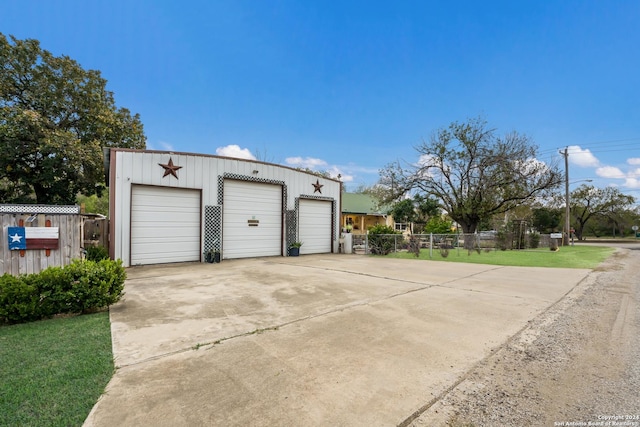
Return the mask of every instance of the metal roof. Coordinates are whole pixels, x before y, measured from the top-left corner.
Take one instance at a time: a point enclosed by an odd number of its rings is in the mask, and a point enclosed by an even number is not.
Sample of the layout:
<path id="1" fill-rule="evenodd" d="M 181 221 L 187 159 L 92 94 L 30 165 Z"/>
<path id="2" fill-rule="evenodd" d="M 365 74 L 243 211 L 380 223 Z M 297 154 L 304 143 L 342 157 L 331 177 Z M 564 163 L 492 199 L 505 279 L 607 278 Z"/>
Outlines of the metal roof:
<path id="1" fill-rule="evenodd" d="M 378 200 L 368 194 L 358 193 L 342 193 L 342 213 L 349 214 L 374 215 L 382 216 L 387 214 L 384 207 L 380 207 Z"/>

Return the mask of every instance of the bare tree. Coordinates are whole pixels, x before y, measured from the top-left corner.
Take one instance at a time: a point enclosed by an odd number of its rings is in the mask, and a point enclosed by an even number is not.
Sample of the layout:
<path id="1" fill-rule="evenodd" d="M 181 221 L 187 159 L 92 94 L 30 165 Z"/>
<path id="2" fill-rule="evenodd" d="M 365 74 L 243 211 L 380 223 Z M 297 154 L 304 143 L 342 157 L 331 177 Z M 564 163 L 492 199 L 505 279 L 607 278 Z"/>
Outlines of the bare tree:
<path id="1" fill-rule="evenodd" d="M 486 121 L 481 118 L 475 118 L 463 123 L 453 122 L 448 127 L 437 130 L 430 139 L 415 147 L 419 158 L 416 163 L 403 165 L 398 161 L 382 169 L 379 189 L 383 189 L 387 200 L 395 198 L 409 191 L 416 191 L 426 196 L 433 196 L 445 212 L 460 225 L 465 233 L 473 233 L 483 219 L 512 210 L 521 204 L 530 202 L 546 191 L 558 186 L 562 181 L 563 176 L 556 165 L 548 165 L 536 159 L 536 147 L 528 137 L 514 132 L 498 137 L 495 130 L 487 127 Z"/>

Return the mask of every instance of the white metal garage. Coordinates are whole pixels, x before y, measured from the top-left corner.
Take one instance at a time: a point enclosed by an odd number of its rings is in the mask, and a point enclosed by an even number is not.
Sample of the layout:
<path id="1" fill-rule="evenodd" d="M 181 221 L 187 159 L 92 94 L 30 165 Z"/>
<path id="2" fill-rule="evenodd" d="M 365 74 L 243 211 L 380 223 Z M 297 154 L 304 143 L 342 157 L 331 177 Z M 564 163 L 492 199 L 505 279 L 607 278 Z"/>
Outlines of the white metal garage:
<path id="1" fill-rule="evenodd" d="M 222 254 L 224 259 L 266 256 L 282 256 L 283 238 L 282 186 L 278 185 L 226 179 L 224 183 L 223 222 L 223 243 Z"/>
<path id="2" fill-rule="evenodd" d="M 206 261 L 204 254 L 221 254 L 223 259 L 275 256 L 287 256 L 287 246 L 302 240 L 301 254 L 330 253 L 338 247 L 337 237 L 340 232 L 340 206 L 342 183 L 338 180 L 285 166 L 258 161 L 192 153 L 112 148 L 105 152 L 106 176 L 109 187 L 109 255 L 114 259 L 121 259 L 125 267 L 143 264 L 177 262 Z"/>
<path id="3" fill-rule="evenodd" d="M 133 185 L 131 196 L 131 265 L 194 261 L 200 261 L 201 235 L 201 192 L 197 190 L 139 185 Z"/>
<path id="4" fill-rule="evenodd" d="M 300 249 L 300 254 L 325 253 L 330 253 L 332 248 L 332 201 L 308 199 L 300 199 L 299 204 L 298 233 L 300 241 L 304 243 Z"/>

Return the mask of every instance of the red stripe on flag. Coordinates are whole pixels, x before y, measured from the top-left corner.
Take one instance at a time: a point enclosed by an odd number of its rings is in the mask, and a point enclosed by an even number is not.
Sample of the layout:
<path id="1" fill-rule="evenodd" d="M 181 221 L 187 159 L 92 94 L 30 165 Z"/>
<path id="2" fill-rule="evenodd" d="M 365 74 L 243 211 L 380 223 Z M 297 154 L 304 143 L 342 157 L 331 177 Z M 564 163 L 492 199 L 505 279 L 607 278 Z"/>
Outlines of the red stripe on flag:
<path id="1" fill-rule="evenodd" d="M 38 249 L 58 249 L 59 239 L 33 238 L 27 238 L 26 241 L 27 250 Z"/>

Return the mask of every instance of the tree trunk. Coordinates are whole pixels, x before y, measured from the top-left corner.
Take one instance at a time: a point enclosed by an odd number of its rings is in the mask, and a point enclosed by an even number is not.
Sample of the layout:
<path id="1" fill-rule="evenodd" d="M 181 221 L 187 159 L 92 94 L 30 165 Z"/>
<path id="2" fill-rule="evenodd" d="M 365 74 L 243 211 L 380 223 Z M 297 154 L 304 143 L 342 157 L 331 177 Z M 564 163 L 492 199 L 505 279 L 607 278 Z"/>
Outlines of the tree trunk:
<path id="1" fill-rule="evenodd" d="M 475 236 L 468 236 L 474 233 L 477 229 L 478 223 L 458 221 L 461 226 L 462 226 L 462 230 L 465 235 L 463 239 L 464 241 L 464 248 L 467 250 L 474 250 Z"/>
<path id="2" fill-rule="evenodd" d="M 49 195 L 48 191 L 42 186 L 36 183 L 32 184 L 36 198 L 36 203 L 39 204 L 50 204 Z"/>

